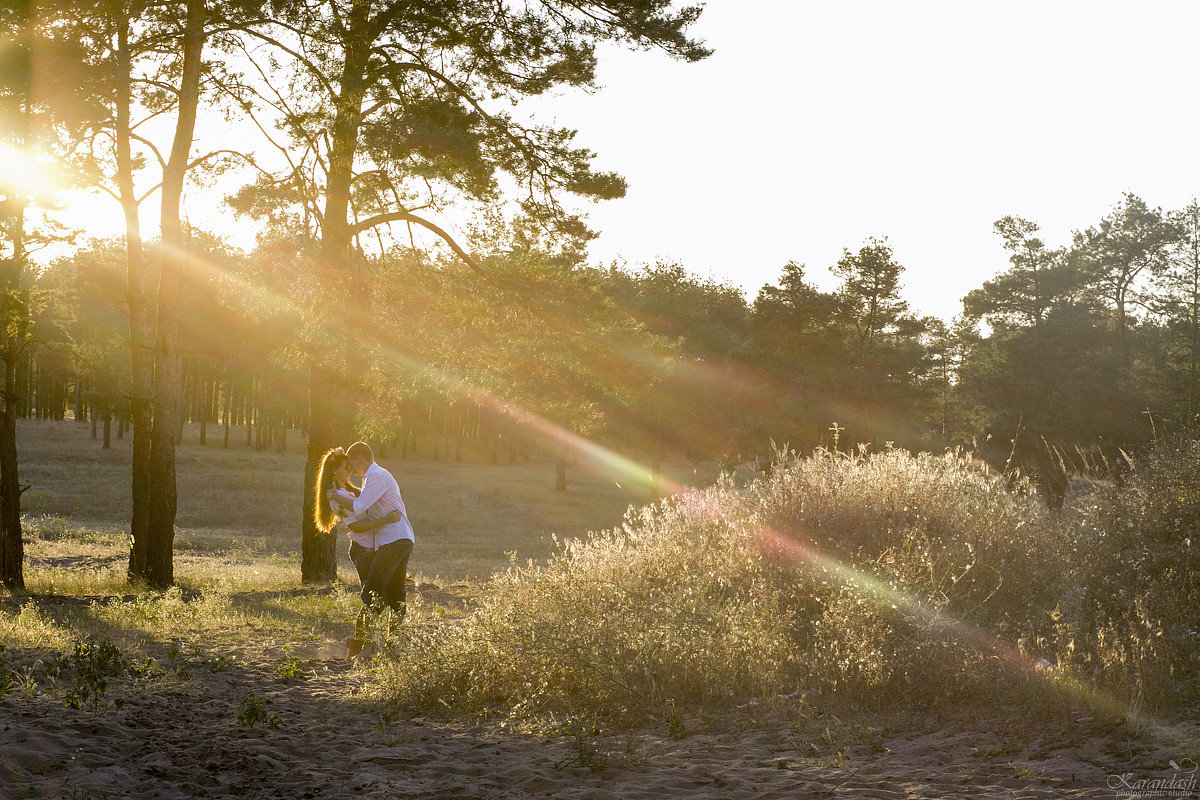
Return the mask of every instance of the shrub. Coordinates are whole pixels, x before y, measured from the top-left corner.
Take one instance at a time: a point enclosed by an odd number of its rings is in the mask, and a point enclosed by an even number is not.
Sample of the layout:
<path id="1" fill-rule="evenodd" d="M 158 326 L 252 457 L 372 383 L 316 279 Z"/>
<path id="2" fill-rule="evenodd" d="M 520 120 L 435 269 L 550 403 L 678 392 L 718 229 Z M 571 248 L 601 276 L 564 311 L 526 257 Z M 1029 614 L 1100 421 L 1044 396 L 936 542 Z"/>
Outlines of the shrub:
<path id="1" fill-rule="evenodd" d="M 994 474 L 967 453 L 919 454 L 890 449 L 882 453 L 849 455 L 820 451 L 806 458 L 781 453 L 767 475 L 740 489 L 727 477 L 705 491 L 687 493 L 629 514 L 622 528 L 563 543 L 545 566 L 516 566 L 492 580 L 474 611 L 462 621 L 400 629 L 394 662 L 383 664 L 385 690 L 423 708 L 475 712 L 499 709 L 516 716 L 575 714 L 667 721 L 685 712 L 813 691 L 862 702 L 939 703 L 956 696 L 1004 696 L 1052 686 L 1045 676 L 1078 674 L 1109 679 L 1109 688 L 1128 698 L 1144 693 L 1147 680 L 1163 686 L 1157 630 L 1168 623 L 1196 643 L 1169 591 L 1195 591 L 1195 573 L 1179 571 L 1192 544 L 1180 544 L 1179 528 L 1200 515 L 1191 499 L 1200 485 L 1155 456 L 1106 512 L 1097 506 L 1055 515 L 1027 484 Z M 1160 571 L 1177 570 L 1166 584 L 1145 578 L 1147 564 Z M 1163 531 L 1158 539 L 1115 534 L 1144 528 Z"/>
<path id="2" fill-rule="evenodd" d="M 89 705 L 95 710 L 106 692 L 111 681 L 124 672 L 127 666 L 126 660 L 115 645 L 107 639 L 94 639 L 90 638 L 75 643 L 72 653 L 59 656 L 59 667 L 71 667 L 74 673 L 73 687 L 68 692 L 63 702 L 69 707 L 78 708 Z"/>
<path id="3" fill-rule="evenodd" d="M 1010 482 L 961 450 L 933 456 L 892 449 L 876 455 L 849 455 L 818 451 L 808 458 L 782 458 L 769 477 L 748 487 L 739 500 L 744 518 L 751 519 L 761 534 L 785 545 L 777 557 L 790 558 L 803 602 L 808 605 L 804 657 L 807 675 L 819 685 L 860 695 L 938 699 L 983 681 L 992 688 L 1014 676 L 1008 642 L 1019 644 L 1043 639 L 1053 624 L 1047 613 L 1055 607 L 1066 567 L 1060 551 L 1059 523 L 1025 481 Z"/>
<path id="4" fill-rule="evenodd" d="M 1071 530 L 1073 535 L 1072 590 L 1064 597 L 1063 620 L 1071 639 L 1061 645 L 1063 660 L 1085 678 L 1109 688 L 1159 705 L 1194 690 L 1200 670 L 1200 553 L 1196 537 L 1200 529 L 1200 442 L 1184 439 L 1159 441 L 1137 461 L 1124 482 L 1107 501 L 1076 509 Z"/>

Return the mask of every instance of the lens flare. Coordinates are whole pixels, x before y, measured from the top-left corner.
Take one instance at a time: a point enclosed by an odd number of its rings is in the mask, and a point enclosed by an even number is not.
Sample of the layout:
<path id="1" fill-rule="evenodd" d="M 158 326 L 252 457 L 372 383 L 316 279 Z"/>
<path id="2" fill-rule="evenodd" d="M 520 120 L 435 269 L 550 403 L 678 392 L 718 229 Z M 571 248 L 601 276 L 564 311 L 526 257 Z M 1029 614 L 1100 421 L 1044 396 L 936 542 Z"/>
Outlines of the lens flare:
<path id="1" fill-rule="evenodd" d="M 47 198 L 66 187 L 61 171 L 48 160 L 23 149 L 4 143 L 0 143 L 0 191 L 8 195 L 20 195 Z"/>

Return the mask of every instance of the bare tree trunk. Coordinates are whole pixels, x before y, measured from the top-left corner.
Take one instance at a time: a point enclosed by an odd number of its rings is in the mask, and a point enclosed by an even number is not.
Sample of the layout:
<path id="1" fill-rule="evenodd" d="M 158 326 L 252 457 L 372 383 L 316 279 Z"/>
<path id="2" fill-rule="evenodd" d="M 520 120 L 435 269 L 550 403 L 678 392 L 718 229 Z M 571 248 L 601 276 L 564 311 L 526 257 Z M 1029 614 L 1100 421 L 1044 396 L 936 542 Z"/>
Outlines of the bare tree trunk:
<path id="1" fill-rule="evenodd" d="M 139 216 L 139 206 L 133 181 L 133 165 L 131 149 L 131 57 L 129 39 L 129 18 L 119 10 L 113 17 L 118 41 L 116 52 L 118 75 L 115 114 L 116 129 L 117 183 L 125 224 L 127 271 L 126 300 L 128 308 L 131 380 L 130 423 L 132 430 L 132 500 L 130 529 L 131 543 L 128 572 L 131 579 L 142 579 L 146 572 L 145 563 L 148 539 L 153 375 L 152 371 L 151 338 L 148 328 L 145 283 L 146 260 L 143 250 Z"/>
<path id="2" fill-rule="evenodd" d="M 178 406 L 175 429 L 175 442 L 176 446 L 182 445 L 184 428 L 189 407 L 187 400 L 189 386 L 195 383 L 189 384 L 191 365 L 190 360 L 180 360 L 181 370 L 177 398 Z"/>
<path id="3" fill-rule="evenodd" d="M 198 402 L 198 414 L 200 429 L 200 446 L 206 446 L 207 440 L 207 424 L 210 400 L 209 395 L 209 381 L 205 378 L 199 375 L 197 377 L 198 384 L 196 393 Z"/>
<path id="4" fill-rule="evenodd" d="M 19 480 L 19 461 L 16 441 L 17 369 L 29 329 L 27 293 L 24 285 L 28 259 L 25 225 L 28 199 L 19 192 L 12 192 L 6 199 L 4 232 L 8 234 L 12 256 L 0 259 L 0 289 L 4 294 L 2 323 L 6 332 L 3 354 L 5 369 L 3 407 L 0 411 L 0 581 L 12 592 L 23 592 L 25 588 L 23 572 L 23 541 L 20 514 L 21 491 Z M 19 46 L 7 66 L 14 74 L 10 75 L 16 90 L 13 107 L 0 110 L 11 113 L 12 143 L 20 149 L 29 143 L 30 114 L 28 93 L 32 79 L 31 57 L 22 55 Z M 21 33 L 28 35 L 32 6 L 27 6 L 22 21 L 25 25 Z"/>
<path id="5" fill-rule="evenodd" d="M 302 499 L 302 551 L 301 578 L 304 583 L 328 582 L 336 578 L 336 555 L 333 537 L 319 534 L 315 524 L 317 471 L 325 452 L 334 446 L 338 413 L 332 393 L 325 393 L 324 387 L 333 385 L 333 381 L 324 376 L 310 374 L 309 421 L 305 463 L 304 488 Z M 310 365 L 310 372 L 325 368 Z"/>
<path id="6" fill-rule="evenodd" d="M 201 63 L 204 40 L 204 0 L 188 0 L 186 28 L 183 38 L 183 63 L 180 87 L 178 116 L 173 143 L 162 186 L 162 261 L 158 295 L 154 382 L 155 410 L 151 437 L 150 480 L 150 509 L 144 579 L 153 588 L 164 588 L 173 584 L 173 553 L 174 525 L 177 509 L 177 492 L 175 468 L 175 436 L 179 416 L 180 360 L 177 345 L 179 310 L 187 258 L 184 232 L 180 215 L 180 203 L 195 126 L 200 90 Z"/>
<path id="7" fill-rule="evenodd" d="M 233 397 L 232 380 L 226 382 L 224 409 L 224 438 L 223 447 L 229 449 L 230 432 L 232 416 L 232 401 Z"/>
<path id="8" fill-rule="evenodd" d="M 354 0 L 345 18 L 342 37 L 345 53 L 338 85 L 337 112 L 331 128 L 325 208 L 321 247 L 323 259 L 332 274 L 344 273 L 352 258 L 353 232 L 349 222 L 351 182 L 367 84 L 366 77 L 371 43 L 369 34 L 370 4 L 367 0 Z M 336 373 L 327 368 L 323 359 L 313 357 L 309 367 L 309 439 L 306 456 L 302 506 L 302 578 L 305 582 L 328 581 L 336 579 L 336 561 L 332 537 L 319 534 L 315 522 L 315 479 L 321 458 L 337 439 L 349 431 L 346 408 L 353 408 L 353 402 L 339 403 L 342 384 Z M 330 284 L 331 296 L 349 298 L 355 288 L 337 284 L 325 275 L 321 277 Z M 330 309 L 331 334 L 338 335 L 339 309 Z M 354 349 L 347 347 L 346 351 L 352 358 Z"/>
<path id="9" fill-rule="evenodd" d="M 11 591 L 24 591 L 25 585 L 23 575 L 23 543 L 20 510 L 21 489 L 19 484 L 18 457 L 16 442 L 16 367 L 21 348 L 19 337 L 9 334 L 5 354 L 5 384 L 4 405 L 0 413 L 0 581 Z"/>

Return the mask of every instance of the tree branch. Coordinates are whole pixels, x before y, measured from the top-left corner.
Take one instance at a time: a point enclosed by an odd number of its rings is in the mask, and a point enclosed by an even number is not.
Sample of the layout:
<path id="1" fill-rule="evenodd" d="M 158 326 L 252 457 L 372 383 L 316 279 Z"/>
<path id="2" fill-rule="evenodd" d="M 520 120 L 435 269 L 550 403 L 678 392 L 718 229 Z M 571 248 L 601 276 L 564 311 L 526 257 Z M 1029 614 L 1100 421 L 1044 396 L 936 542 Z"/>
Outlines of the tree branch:
<path id="1" fill-rule="evenodd" d="M 369 217 L 354 226 L 353 231 L 355 235 L 365 230 L 384 224 L 396 221 L 404 221 L 421 225 L 439 236 L 466 265 L 481 276 L 487 277 L 487 274 L 478 264 L 447 232 L 435 224 L 429 221 L 405 211 L 395 211 Z"/>
<path id="2" fill-rule="evenodd" d="M 157 147 L 151 141 L 140 135 L 133 133 L 131 129 L 129 134 L 130 138 L 143 144 L 150 149 L 158 161 L 162 170 L 166 170 L 166 161 Z"/>
<path id="3" fill-rule="evenodd" d="M 339 94 L 334 86 L 319 68 L 303 55 L 274 38 L 255 30 L 247 30 L 246 33 L 274 46 L 290 55 L 306 68 L 306 70 L 322 84 L 330 97 L 336 99 Z"/>

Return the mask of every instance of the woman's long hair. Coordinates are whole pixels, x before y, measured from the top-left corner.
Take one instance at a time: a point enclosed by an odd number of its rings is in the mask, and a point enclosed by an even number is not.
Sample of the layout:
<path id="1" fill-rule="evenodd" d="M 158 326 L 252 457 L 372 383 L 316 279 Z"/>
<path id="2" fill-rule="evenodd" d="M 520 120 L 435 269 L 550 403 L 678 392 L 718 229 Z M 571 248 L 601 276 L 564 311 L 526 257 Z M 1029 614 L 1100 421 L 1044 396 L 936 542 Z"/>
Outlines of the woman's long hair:
<path id="1" fill-rule="evenodd" d="M 348 458 L 343 448 L 334 448 L 327 451 L 322 458 L 314 489 L 316 493 L 314 519 L 317 530 L 321 533 L 331 533 L 336 523 L 335 514 L 328 498 L 329 490 L 333 487 L 337 470 L 344 464 L 348 462 Z"/>

